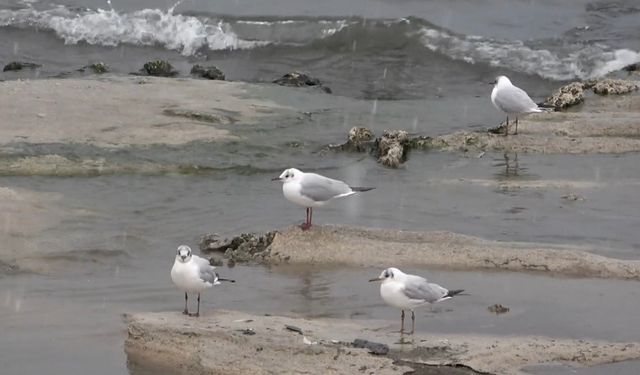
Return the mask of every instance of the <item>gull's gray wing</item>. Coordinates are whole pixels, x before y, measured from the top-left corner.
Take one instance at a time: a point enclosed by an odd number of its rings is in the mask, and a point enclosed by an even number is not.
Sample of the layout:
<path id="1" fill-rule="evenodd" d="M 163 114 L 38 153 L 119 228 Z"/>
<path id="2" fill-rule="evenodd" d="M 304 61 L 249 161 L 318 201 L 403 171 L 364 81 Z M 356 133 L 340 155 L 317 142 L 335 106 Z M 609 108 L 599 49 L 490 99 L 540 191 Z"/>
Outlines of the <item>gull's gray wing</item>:
<path id="1" fill-rule="evenodd" d="M 524 90 L 512 85 L 507 87 L 500 88 L 497 92 L 495 98 L 495 104 L 504 112 L 510 114 L 521 114 L 525 113 L 536 112 L 539 110 L 537 105 L 528 95 Z"/>
<path id="2" fill-rule="evenodd" d="M 210 263 L 208 259 L 203 258 L 196 255 L 192 255 L 192 260 L 197 264 L 199 271 L 199 277 L 204 281 L 213 284 L 217 281 L 217 275 L 215 272 L 215 267 L 210 265 Z"/>
<path id="3" fill-rule="evenodd" d="M 342 181 L 332 179 L 313 173 L 305 173 L 300 183 L 301 187 L 301 194 L 311 199 L 316 202 L 324 202 L 336 197 L 348 195 L 353 193 L 353 191 L 347 184 Z"/>
<path id="4" fill-rule="evenodd" d="M 419 276 L 411 275 L 407 275 L 407 278 L 405 282 L 405 287 L 403 291 L 408 298 L 416 300 L 423 300 L 429 303 L 433 303 L 439 301 L 448 294 L 448 290 L 438 285 L 439 284 L 428 283 L 427 280 Z"/>

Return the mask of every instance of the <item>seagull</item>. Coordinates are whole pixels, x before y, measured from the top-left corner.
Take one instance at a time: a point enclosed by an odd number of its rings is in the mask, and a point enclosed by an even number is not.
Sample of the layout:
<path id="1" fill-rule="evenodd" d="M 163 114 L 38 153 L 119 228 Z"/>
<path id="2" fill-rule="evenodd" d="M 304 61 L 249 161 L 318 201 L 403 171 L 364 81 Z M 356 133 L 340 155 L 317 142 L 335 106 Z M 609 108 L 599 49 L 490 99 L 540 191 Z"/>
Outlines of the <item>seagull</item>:
<path id="1" fill-rule="evenodd" d="M 401 309 L 401 326 L 400 333 L 404 333 L 404 324 L 405 310 L 411 310 L 412 326 L 410 334 L 414 334 L 415 320 L 414 309 L 423 305 L 443 301 L 451 298 L 463 292 L 465 290 L 448 290 L 438 284 L 430 283 L 424 278 L 416 275 L 406 274 L 394 267 L 383 270 L 379 277 L 369 280 L 371 282 L 378 281 L 382 281 L 380 288 L 380 294 L 382 298 L 388 305 Z"/>
<path id="2" fill-rule="evenodd" d="M 215 285 L 219 285 L 222 281 L 235 282 L 235 280 L 220 278 L 218 274 L 214 271 L 215 267 L 210 265 L 209 260 L 192 254 L 191 247 L 184 245 L 180 245 L 177 250 L 177 254 L 171 272 L 171 278 L 174 284 L 181 290 L 185 292 L 185 306 L 183 314 L 198 317 L 200 306 L 200 292 Z M 188 293 L 198 293 L 197 302 L 198 300 L 197 311 L 195 314 L 190 314 L 188 310 Z"/>
<path id="3" fill-rule="evenodd" d="M 507 76 L 501 75 L 493 82 L 494 86 L 491 95 L 491 100 L 494 106 L 499 110 L 503 112 L 507 115 L 506 123 L 505 136 L 508 136 L 509 120 L 509 116 L 516 117 L 515 123 L 516 127 L 514 134 L 517 136 L 518 116 L 523 116 L 532 113 L 544 112 L 529 96 L 525 91 L 513 85 Z"/>
<path id="4" fill-rule="evenodd" d="M 301 206 L 306 207 L 306 222 L 300 226 L 304 231 L 310 228 L 312 224 L 312 211 L 314 207 L 319 207 L 324 205 L 332 199 L 349 196 L 361 192 L 372 190 L 372 187 L 352 187 L 342 181 L 333 179 L 314 173 L 306 173 L 294 168 L 288 168 L 279 177 L 271 179 L 274 181 L 283 181 L 282 191 L 286 199 Z"/>

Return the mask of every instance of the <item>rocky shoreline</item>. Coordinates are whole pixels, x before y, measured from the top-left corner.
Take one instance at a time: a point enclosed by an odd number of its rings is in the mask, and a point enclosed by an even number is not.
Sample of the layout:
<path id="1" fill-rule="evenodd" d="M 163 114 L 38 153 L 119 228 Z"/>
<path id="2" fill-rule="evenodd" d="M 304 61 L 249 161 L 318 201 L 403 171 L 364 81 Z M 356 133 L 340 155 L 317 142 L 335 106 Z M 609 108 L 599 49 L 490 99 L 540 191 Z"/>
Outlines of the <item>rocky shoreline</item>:
<path id="1" fill-rule="evenodd" d="M 129 361 L 186 374 L 308 373 L 341 374 L 351 373 L 404 374 L 430 366 L 430 374 L 451 374 L 454 369 L 460 370 L 459 374 L 521 374 L 521 368 L 529 365 L 549 363 L 565 363 L 580 366 L 592 366 L 628 360 L 640 359 L 640 343 L 624 343 L 539 337 L 419 334 L 401 339 L 386 322 L 371 320 L 307 319 L 281 316 L 257 315 L 225 310 L 209 310 L 197 320 L 177 312 L 143 313 L 126 316 L 128 331 L 125 348 Z"/>
<path id="2" fill-rule="evenodd" d="M 438 150 L 467 153 L 498 152 L 558 154 L 615 153 L 640 152 L 640 95 L 634 94 L 640 86 L 637 81 L 603 79 L 597 81 L 581 83 L 575 82 L 560 88 L 547 99 L 546 104 L 557 112 L 530 115 L 519 120 L 519 135 L 505 137 L 503 125 L 483 131 L 460 131 L 439 136 L 411 135 L 407 131 L 399 129 L 386 130 L 377 138 L 370 129 L 363 127 L 353 127 L 348 133 L 346 143 L 327 146 L 331 150 L 353 152 L 369 152 L 385 167 L 399 168 L 407 159 L 409 152 L 413 150 Z M 598 95 L 585 98 L 584 90 L 590 88 Z M 579 110 L 564 111 L 565 108 L 585 103 Z"/>
<path id="3" fill-rule="evenodd" d="M 303 231 L 295 225 L 279 231 L 269 232 L 265 235 L 243 234 L 223 241 L 214 235 L 204 235 L 200 244 L 201 251 L 208 254 L 217 252 L 218 257 L 223 254 L 233 265 L 237 262 L 250 262 L 262 264 L 301 264 L 387 267 L 389 253 L 393 253 L 395 265 L 400 267 L 404 265 L 434 267 L 440 269 L 472 271 L 477 270 L 494 270 L 524 272 L 538 272 L 553 276 L 572 277 L 590 277 L 635 280 L 640 280 L 640 261 L 621 260 L 594 254 L 586 247 L 532 243 L 492 241 L 455 233 L 439 231 L 429 232 L 414 232 L 395 230 L 322 225 L 313 227 L 311 231 Z"/>

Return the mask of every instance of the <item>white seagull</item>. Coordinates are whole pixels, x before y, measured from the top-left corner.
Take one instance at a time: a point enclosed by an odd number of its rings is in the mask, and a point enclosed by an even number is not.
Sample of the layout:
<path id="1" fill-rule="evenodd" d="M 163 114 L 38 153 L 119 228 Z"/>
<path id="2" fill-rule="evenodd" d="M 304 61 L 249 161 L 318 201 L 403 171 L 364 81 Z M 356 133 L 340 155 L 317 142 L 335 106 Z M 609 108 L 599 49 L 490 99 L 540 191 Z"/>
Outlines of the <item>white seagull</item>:
<path id="1" fill-rule="evenodd" d="M 414 334 L 415 320 L 414 309 L 426 304 L 430 304 L 446 300 L 465 291 L 463 290 L 449 290 L 437 284 L 430 283 L 424 278 L 416 275 L 406 274 L 394 267 L 383 270 L 379 277 L 369 280 L 370 282 L 377 281 L 382 281 L 380 288 L 380 294 L 382 298 L 388 305 L 401 309 L 401 326 L 400 333 L 404 333 L 404 319 L 405 315 L 404 310 L 411 310 L 412 326 L 410 334 Z"/>
<path id="2" fill-rule="evenodd" d="M 304 230 L 310 229 L 312 223 L 312 211 L 314 207 L 319 207 L 324 205 L 332 199 L 349 196 L 361 192 L 372 190 L 372 187 L 352 187 L 342 181 L 333 179 L 314 173 L 306 173 L 294 168 L 288 168 L 279 177 L 271 179 L 274 181 L 283 181 L 282 191 L 286 199 L 301 206 L 306 207 L 306 222 L 300 226 Z"/>
<path id="3" fill-rule="evenodd" d="M 508 136 L 509 120 L 509 116 L 514 117 L 516 126 L 515 133 L 517 136 L 518 116 L 523 116 L 532 113 L 544 112 L 529 96 L 525 91 L 513 85 L 508 77 L 501 75 L 493 82 L 494 86 L 491 95 L 491 100 L 494 106 L 499 110 L 503 112 L 507 115 L 506 124 L 505 136 Z"/>
<path id="4" fill-rule="evenodd" d="M 199 317 L 200 301 L 200 292 L 215 285 L 219 285 L 221 281 L 236 282 L 233 280 L 220 278 L 215 271 L 215 267 L 210 265 L 209 260 L 192 254 L 190 246 L 182 245 L 177 248 L 177 254 L 171 272 L 171 278 L 174 284 L 181 290 L 185 292 L 185 306 L 183 314 L 193 316 Z M 196 314 L 189 314 L 188 307 L 188 293 L 198 293 L 197 301 L 198 301 Z"/>

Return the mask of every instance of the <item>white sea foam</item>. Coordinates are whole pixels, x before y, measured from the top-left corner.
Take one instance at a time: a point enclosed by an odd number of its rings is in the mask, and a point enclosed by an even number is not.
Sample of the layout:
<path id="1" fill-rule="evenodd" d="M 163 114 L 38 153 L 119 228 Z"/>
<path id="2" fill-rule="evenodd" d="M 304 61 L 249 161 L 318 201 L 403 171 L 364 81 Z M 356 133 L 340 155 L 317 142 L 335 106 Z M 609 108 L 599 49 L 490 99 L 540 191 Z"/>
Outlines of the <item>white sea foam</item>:
<path id="1" fill-rule="evenodd" d="M 471 64 L 484 63 L 496 67 L 501 67 L 530 74 L 536 74 L 544 78 L 557 80 L 585 79 L 598 77 L 621 68 L 629 64 L 640 61 L 640 53 L 626 49 L 612 50 L 603 44 L 583 45 L 577 45 L 572 48 L 566 48 L 561 52 L 555 52 L 542 48 L 538 49 L 530 47 L 519 41 L 494 40 L 477 36 L 457 36 L 446 31 L 423 27 L 417 32 L 422 42 L 428 49 Z"/>
<path id="2" fill-rule="evenodd" d="M 268 42 L 242 40 L 234 32 L 229 24 L 224 22 L 182 15 L 173 13 L 173 8 L 166 10 L 146 9 L 130 13 L 120 13 L 114 10 L 99 10 L 74 13 L 61 7 L 45 11 L 38 11 L 31 8 L 14 11 L 0 10 L 0 26 L 35 27 L 52 30 L 69 45 L 84 42 L 97 45 L 114 46 L 124 43 L 139 45 L 161 45 L 168 49 L 180 51 L 183 55 L 194 55 L 202 46 L 214 50 L 251 48 L 257 45 L 263 45 Z"/>

